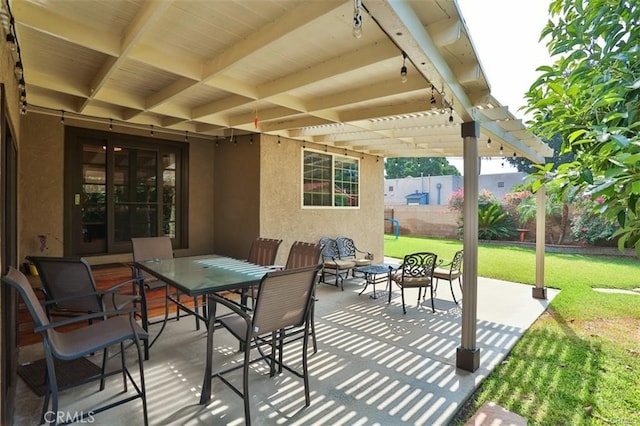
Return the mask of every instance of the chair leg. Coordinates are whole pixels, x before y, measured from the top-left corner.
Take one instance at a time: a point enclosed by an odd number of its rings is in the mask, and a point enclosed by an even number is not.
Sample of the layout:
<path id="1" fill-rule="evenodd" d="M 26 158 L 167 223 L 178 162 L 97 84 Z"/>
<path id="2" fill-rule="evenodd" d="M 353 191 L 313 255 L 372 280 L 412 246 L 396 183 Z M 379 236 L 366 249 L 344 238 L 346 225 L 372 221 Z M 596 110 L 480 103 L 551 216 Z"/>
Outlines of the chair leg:
<path id="1" fill-rule="evenodd" d="M 311 324 L 311 331 L 313 347 L 314 351 L 312 352 L 317 353 L 318 349 L 317 348 L 317 344 L 315 328 L 314 312 L 315 310 L 315 299 L 312 299 L 310 312 Z"/>
<path id="2" fill-rule="evenodd" d="M 146 391 L 144 375 L 143 362 L 143 353 L 142 353 L 140 340 L 137 335 L 134 334 L 134 342 L 136 347 L 138 359 L 139 374 L 140 378 L 139 379 L 140 389 L 139 389 L 141 396 L 143 408 L 143 416 L 144 426 L 148 426 L 148 414 L 146 396 Z"/>
<path id="3" fill-rule="evenodd" d="M 431 298 L 431 302 L 432 308 L 433 313 L 435 313 L 434 298 L 434 290 L 432 285 L 430 285 Z M 425 290 L 425 296 L 426 294 L 426 288 Z"/>
<path id="4" fill-rule="evenodd" d="M 245 343 L 243 373 L 243 393 L 242 395 L 244 404 L 245 418 L 245 422 L 246 426 L 250 426 L 251 424 L 250 402 L 249 393 L 248 378 L 250 358 L 250 349 L 251 345 L 250 341 L 246 341 Z"/>
<path id="5" fill-rule="evenodd" d="M 103 349 L 103 356 L 101 370 L 100 391 L 104 390 L 105 386 L 105 380 L 106 366 L 108 358 L 108 348 Z"/>
<path id="6" fill-rule="evenodd" d="M 196 330 L 200 330 L 199 312 L 199 307 L 198 300 L 197 296 L 195 297 L 193 297 L 194 306 L 194 310 L 196 313 L 196 315 L 194 315 L 195 319 L 196 326 Z"/>
<path id="7" fill-rule="evenodd" d="M 450 285 L 450 288 L 451 292 L 454 302 L 454 303 L 458 304 L 458 303 L 455 296 L 453 289 L 453 285 L 451 280 L 449 281 Z"/>
<path id="8" fill-rule="evenodd" d="M 309 379 L 308 370 L 308 354 L 309 326 L 309 317 L 305 322 L 303 347 L 302 362 L 303 373 L 303 377 L 305 392 L 305 398 L 306 406 L 310 405 Z"/>
<path id="9" fill-rule="evenodd" d="M 125 359 L 124 344 L 122 341 L 120 344 L 121 365 L 121 366 L 123 382 L 124 392 L 127 392 L 128 389 L 127 382 L 126 366 Z"/>
<path id="10" fill-rule="evenodd" d="M 401 297 L 402 301 L 403 313 L 406 314 L 405 302 L 404 293 L 404 287 L 402 286 L 400 286 L 401 290 Z"/>
<path id="11" fill-rule="evenodd" d="M 58 412 L 58 390 L 55 369 L 53 358 L 49 351 L 49 348 L 45 348 L 47 355 L 45 356 L 47 368 L 47 378 L 48 382 L 47 391 L 43 407 L 42 418 L 44 424 L 45 421 L 49 424 L 56 424 L 57 420 L 56 416 Z M 47 412 L 54 413 L 53 422 L 45 420 L 45 416 Z M 51 399 L 51 409 L 48 411 L 49 401 L 49 396 Z"/>

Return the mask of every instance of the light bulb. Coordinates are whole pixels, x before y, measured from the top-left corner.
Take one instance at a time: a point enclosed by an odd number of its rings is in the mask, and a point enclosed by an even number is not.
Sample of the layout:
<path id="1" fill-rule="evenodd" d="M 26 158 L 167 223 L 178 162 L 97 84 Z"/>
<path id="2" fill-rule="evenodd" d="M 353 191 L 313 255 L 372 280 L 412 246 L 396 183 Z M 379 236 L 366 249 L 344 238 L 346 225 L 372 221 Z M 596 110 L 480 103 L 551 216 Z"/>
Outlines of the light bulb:
<path id="1" fill-rule="evenodd" d="M 408 79 L 407 74 L 407 67 L 403 65 L 401 68 L 401 79 L 402 83 L 406 83 Z"/>

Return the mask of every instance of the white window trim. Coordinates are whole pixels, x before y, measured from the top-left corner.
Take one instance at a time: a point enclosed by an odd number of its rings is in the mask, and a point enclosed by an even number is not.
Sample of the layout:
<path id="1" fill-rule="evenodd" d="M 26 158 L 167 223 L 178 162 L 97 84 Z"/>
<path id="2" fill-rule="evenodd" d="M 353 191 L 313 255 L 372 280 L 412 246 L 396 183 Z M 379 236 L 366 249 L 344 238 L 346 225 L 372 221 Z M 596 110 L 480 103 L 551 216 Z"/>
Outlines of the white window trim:
<path id="1" fill-rule="evenodd" d="M 341 210 L 359 210 L 361 205 L 361 194 L 362 190 L 361 183 L 361 163 L 360 158 L 309 148 L 303 148 L 301 151 L 300 165 L 301 163 L 300 176 L 300 192 L 301 196 L 300 203 L 302 209 L 319 209 L 326 210 L 324 209 Z M 335 157 L 347 158 L 351 160 L 355 160 L 357 162 L 358 170 L 358 178 L 357 182 L 358 188 L 358 206 L 310 206 L 304 205 L 304 166 L 305 152 L 308 151 L 331 156 L 331 173 L 332 183 L 334 183 L 335 175 Z M 331 198 L 334 203 L 335 201 L 335 183 L 332 186 Z"/>

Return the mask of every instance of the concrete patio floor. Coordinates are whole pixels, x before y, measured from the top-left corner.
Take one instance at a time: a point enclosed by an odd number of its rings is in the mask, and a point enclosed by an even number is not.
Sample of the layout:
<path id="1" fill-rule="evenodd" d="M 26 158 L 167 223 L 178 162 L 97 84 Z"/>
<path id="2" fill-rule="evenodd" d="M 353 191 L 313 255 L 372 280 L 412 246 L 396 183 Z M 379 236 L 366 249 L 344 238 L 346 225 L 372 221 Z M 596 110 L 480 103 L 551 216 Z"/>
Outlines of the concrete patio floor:
<path id="1" fill-rule="evenodd" d="M 548 300 L 532 299 L 531 286 L 484 278 L 478 280 L 478 317 L 477 340 L 481 355 L 480 369 L 473 373 L 456 369 L 456 349 L 460 344 L 461 307 L 452 302 L 448 282 L 441 282 L 435 300 L 436 312 L 432 314 L 429 297 L 416 307 L 417 292 L 407 291 L 407 314 L 403 316 L 399 289 L 395 285 L 391 304 L 387 304 L 387 293 L 378 285 L 379 298 L 370 298 L 371 288 L 361 295 L 363 279 L 353 278 L 346 281 L 344 293 L 334 286 L 322 284 L 318 285 L 315 320 L 319 351 L 309 357 L 311 405 L 305 408 L 302 380 L 287 372 L 270 379 L 264 362 L 254 363 L 250 372 L 250 391 L 252 403 L 252 422 L 257 425 L 446 425 L 481 382 L 506 356 L 525 331 L 540 315 L 557 294 L 557 290 L 547 289 Z M 244 425 L 242 400 L 217 379 L 213 381 L 213 400 L 206 406 L 198 405 L 204 365 L 206 335 L 204 331 L 196 331 L 192 319 L 186 318 L 178 322 L 172 321 L 152 349 L 150 359 L 145 365 L 149 419 L 151 425 Z M 72 412 L 87 410 L 92 402 L 105 400 L 122 390 L 120 376 L 110 378 L 113 391 L 97 392 L 97 383 L 85 385 L 62 392 L 59 409 Z M 94 425 L 142 425 L 141 402 L 135 401 L 94 416 Z M 19 379 L 18 387 L 17 426 L 38 424 L 42 401 Z M 237 343 L 226 331 L 216 330 L 214 340 L 214 367 L 240 360 Z M 41 358 L 42 344 L 21 348 L 20 363 Z M 288 346 L 284 361 L 299 366 L 299 342 Z M 127 352 L 132 361 L 135 350 L 129 348 Z M 456 297 L 460 297 L 460 289 L 455 284 Z"/>

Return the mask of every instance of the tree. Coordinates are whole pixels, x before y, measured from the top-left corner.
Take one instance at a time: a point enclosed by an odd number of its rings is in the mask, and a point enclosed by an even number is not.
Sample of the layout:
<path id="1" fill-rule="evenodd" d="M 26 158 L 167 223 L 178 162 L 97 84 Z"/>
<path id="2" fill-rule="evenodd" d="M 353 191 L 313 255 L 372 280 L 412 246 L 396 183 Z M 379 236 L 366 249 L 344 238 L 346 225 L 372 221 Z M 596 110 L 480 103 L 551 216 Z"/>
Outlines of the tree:
<path id="1" fill-rule="evenodd" d="M 581 191 L 603 203 L 595 203 L 597 212 L 613 223 L 616 219 L 620 227 L 616 232 L 619 248 L 634 247 L 640 257 L 640 223 L 638 219 L 640 190 L 640 138 L 638 131 L 640 124 L 640 33 L 637 29 L 640 18 L 640 5 L 637 1 L 619 0 L 552 0 L 550 7 L 550 18 L 541 35 L 541 40 L 549 36 L 547 46 L 554 61 L 552 65 L 539 67 L 540 76 L 527 93 L 528 111 L 533 117 L 530 124 L 535 132 L 543 138 L 550 138 L 559 133 L 562 139 L 561 154 L 572 153 L 576 156 L 574 161 L 554 167 L 554 163 L 538 166 L 533 190 L 546 183 L 556 182 L 570 200 Z"/>
<path id="2" fill-rule="evenodd" d="M 443 157 L 409 157 L 405 158 L 387 158 L 385 162 L 385 169 L 386 177 L 391 179 L 409 177 L 453 175 L 459 176 L 460 174 L 456 167 L 449 164 L 448 160 Z"/>
<path id="3" fill-rule="evenodd" d="M 558 165 L 571 162 L 575 160 L 575 155 L 571 152 L 562 152 L 562 137 L 560 134 L 556 134 L 552 137 L 544 142 L 553 150 L 553 157 L 545 157 L 545 163 L 549 163 L 553 164 L 553 169 L 557 168 Z M 532 173 L 536 173 L 535 163 L 524 157 L 506 157 L 507 162 L 516 167 L 519 172 Z"/>

